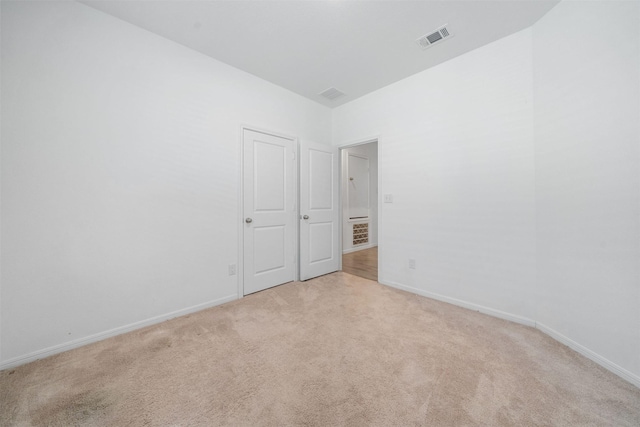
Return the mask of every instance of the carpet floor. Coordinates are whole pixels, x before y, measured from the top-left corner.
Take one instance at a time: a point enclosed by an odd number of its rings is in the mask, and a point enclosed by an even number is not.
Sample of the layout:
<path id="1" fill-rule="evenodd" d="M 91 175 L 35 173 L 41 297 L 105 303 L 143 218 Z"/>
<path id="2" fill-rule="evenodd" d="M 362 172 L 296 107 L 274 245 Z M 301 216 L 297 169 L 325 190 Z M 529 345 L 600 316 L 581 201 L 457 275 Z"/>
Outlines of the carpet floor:
<path id="1" fill-rule="evenodd" d="M 440 426 L 640 426 L 640 390 L 535 329 L 401 291 L 344 273 L 335 273 L 302 283 L 290 283 L 226 304 L 112 338 L 15 368 L 0 372 L 0 425 L 5 426 L 298 426 L 396 426 L 417 425 Z"/>

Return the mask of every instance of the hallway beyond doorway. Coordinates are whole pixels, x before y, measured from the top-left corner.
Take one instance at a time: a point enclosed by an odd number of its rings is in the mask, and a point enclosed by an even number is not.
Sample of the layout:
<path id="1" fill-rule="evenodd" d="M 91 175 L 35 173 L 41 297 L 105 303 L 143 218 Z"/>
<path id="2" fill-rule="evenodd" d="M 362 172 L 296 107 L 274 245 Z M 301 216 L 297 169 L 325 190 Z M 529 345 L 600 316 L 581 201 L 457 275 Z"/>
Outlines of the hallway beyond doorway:
<path id="1" fill-rule="evenodd" d="M 342 263 L 342 270 L 347 273 L 366 278 L 378 282 L 378 246 L 372 248 L 354 252 L 343 254 Z"/>

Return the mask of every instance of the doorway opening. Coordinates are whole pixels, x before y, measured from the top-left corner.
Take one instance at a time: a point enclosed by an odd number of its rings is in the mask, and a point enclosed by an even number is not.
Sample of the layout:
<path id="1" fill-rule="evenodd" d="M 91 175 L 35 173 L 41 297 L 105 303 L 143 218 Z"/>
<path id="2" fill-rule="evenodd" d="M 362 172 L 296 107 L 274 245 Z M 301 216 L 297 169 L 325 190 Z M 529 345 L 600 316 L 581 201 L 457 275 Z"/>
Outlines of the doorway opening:
<path id="1" fill-rule="evenodd" d="M 376 281 L 378 281 L 378 142 L 376 140 L 341 148 L 340 157 L 341 161 L 342 239 L 342 270 L 348 273 Z"/>

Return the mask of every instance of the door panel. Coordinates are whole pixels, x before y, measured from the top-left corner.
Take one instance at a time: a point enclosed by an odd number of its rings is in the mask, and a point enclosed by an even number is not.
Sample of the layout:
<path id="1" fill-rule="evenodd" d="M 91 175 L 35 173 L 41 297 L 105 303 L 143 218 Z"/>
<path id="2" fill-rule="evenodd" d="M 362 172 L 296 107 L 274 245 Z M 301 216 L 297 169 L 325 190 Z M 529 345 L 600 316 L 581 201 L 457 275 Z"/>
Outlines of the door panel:
<path id="1" fill-rule="evenodd" d="M 254 273 L 257 275 L 285 268 L 286 266 L 284 254 L 285 254 L 285 246 L 286 232 L 284 226 L 258 227 L 254 226 L 253 230 L 254 236 Z"/>
<path id="2" fill-rule="evenodd" d="M 333 246 L 334 224 L 331 222 L 325 222 L 323 223 L 315 223 L 309 224 L 309 240 L 310 244 L 309 253 L 309 260 L 310 264 L 314 264 L 320 262 L 328 260 L 333 256 Z"/>
<path id="3" fill-rule="evenodd" d="M 334 159 L 333 153 L 317 150 L 310 149 L 308 152 L 309 158 L 309 208 L 313 210 L 318 209 L 332 209 L 333 205 L 332 176 L 334 167 L 333 163 Z"/>
<path id="4" fill-rule="evenodd" d="M 295 276 L 295 243 L 294 222 L 296 205 L 294 189 L 294 141 L 283 138 L 244 129 L 243 139 L 243 291 L 245 295 L 294 280 Z"/>
<path id="5" fill-rule="evenodd" d="M 305 280 L 338 270 L 340 261 L 339 245 L 338 160 L 338 149 L 331 146 L 301 142 L 300 147 L 300 272 L 301 280 Z"/>
<path id="6" fill-rule="evenodd" d="M 258 140 L 254 140 L 254 179 L 255 211 L 285 211 L 286 178 L 285 174 L 286 170 L 285 166 L 286 160 L 286 147 L 265 142 Z"/>

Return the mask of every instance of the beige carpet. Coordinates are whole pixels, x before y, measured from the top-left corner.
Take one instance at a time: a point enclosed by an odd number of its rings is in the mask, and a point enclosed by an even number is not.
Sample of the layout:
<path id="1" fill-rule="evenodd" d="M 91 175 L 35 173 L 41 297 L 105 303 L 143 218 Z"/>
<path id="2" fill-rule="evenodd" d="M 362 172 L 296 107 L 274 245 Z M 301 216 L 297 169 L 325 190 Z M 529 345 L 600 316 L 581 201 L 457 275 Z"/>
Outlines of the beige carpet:
<path id="1" fill-rule="evenodd" d="M 0 373 L 0 425 L 5 426 L 148 426 L 272 425 L 379 426 L 416 425 L 443 426 L 569 426 L 640 426 L 640 390 L 536 330 L 393 289 L 344 273 L 337 273 L 303 283 L 290 283 L 234 302 L 123 335 Z"/>

